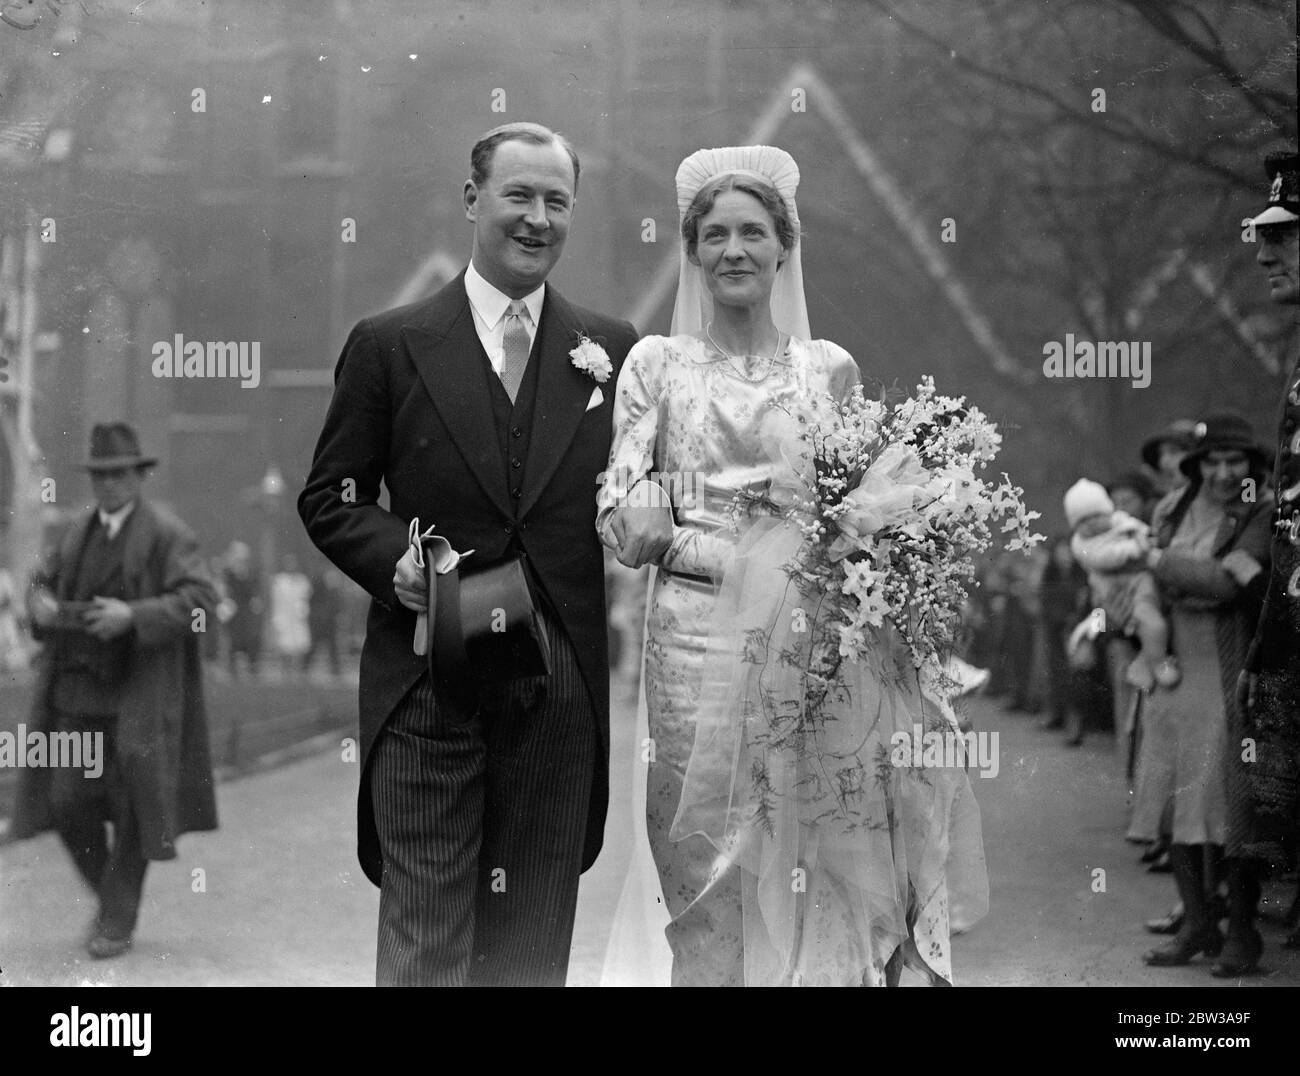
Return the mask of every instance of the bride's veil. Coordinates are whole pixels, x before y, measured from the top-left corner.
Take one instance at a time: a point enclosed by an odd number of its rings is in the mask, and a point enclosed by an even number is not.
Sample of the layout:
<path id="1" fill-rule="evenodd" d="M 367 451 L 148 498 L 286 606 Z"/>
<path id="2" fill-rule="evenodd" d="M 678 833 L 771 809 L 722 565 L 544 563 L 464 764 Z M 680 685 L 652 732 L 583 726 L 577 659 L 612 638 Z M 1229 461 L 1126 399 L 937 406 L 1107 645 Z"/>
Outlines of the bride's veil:
<path id="1" fill-rule="evenodd" d="M 664 931 L 670 920 L 649 843 L 646 821 L 647 753 L 651 744 L 646 699 L 644 649 L 643 641 L 631 782 L 631 861 L 623 884 L 600 981 L 603 986 L 670 986 L 672 959 Z M 679 225 L 699 189 L 709 180 L 728 173 L 758 177 L 775 188 L 785 202 L 795 233 L 795 243 L 774 280 L 771 302 L 772 318 L 779 329 L 801 340 L 811 339 L 803 281 L 798 215 L 795 195 L 800 178 L 797 164 L 786 151 L 768 145 L 702 149 L 686 158 L 677 170 L 676 183 Z M 678 285 L 670 333 L 674 335 L 699 334 L 712 318 L 712 301 L 700 269 L 688 259 L 684 243 L 680 245 Z M 653 594 L 657 569 L 651 565 L 647 581 L 646 624 L 648 630 L 649 596 Z M 626 786 L 612 779 L 611 791 Z"/>

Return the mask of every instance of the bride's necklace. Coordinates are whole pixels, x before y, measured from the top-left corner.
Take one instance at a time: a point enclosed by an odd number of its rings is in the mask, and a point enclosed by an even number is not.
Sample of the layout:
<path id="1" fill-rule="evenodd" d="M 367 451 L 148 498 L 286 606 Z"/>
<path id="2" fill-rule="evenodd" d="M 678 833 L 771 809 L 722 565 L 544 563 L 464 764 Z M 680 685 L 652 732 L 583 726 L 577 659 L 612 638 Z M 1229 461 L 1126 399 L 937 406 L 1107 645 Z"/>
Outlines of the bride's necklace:
<path id="1" fill-rule="evenodd" d="M 778 329 L 776 348 L 764 367 L 757 375 L 750 375 L 747 371 L 747 365 L 744 361 L 745 356 L 741 356 L 737 365 L 737 358 L 718 344 L 711 334 L 711 321 L 705 328 L 705 333 L 708 340 L 717 351 L 727 358 L 732 367 L 746 380 L 752 383 L 756 383 L 767 377 L 774 365 L 777 357 L 780 353 L 783 334 Z"/>

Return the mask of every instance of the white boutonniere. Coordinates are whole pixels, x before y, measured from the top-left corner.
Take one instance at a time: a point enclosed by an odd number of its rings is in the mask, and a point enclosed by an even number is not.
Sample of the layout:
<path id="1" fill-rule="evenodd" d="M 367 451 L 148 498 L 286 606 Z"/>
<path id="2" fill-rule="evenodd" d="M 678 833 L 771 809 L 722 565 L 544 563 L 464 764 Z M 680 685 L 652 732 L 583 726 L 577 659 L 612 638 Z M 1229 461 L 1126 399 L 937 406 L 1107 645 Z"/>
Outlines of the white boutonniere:
<path id="1" fill-rule="evenodd" d="M 608 380 L 612 372 L 612 362 L 603 348 L 583 333 L 579 333 L 578 345 L 569 352 L 573 366 L 583 372 L 588 374 L 598 383 L 603 384 Z"/>

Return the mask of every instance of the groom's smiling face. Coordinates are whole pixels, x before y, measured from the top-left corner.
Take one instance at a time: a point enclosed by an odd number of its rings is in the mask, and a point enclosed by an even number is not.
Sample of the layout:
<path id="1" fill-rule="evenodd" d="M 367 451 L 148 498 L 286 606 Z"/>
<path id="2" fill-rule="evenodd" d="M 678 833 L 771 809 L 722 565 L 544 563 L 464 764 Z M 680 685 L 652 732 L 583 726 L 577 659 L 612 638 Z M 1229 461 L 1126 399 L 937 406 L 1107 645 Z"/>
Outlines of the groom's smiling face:
<path id="1" fill-rule="evenodd" d="M 572 162 L 560 144 L 539 145 L 513 139 L 497 145 L 484 184 L 466 183 L 465 191 L 466 217 L 475 224 L 472 263 L 487 281 L 512 298 L 522 298 L 543 283 L 562 253 L 574 204 L 574 178 Z"/>

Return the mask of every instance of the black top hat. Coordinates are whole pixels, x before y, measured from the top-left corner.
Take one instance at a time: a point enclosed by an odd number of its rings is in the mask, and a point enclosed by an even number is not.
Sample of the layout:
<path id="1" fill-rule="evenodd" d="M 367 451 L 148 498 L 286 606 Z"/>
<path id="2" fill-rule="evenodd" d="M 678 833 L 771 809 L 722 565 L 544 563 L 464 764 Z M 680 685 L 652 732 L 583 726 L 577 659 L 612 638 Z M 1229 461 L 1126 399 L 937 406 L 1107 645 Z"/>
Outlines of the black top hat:
<path id="1" fill-rule="evenodd" d="M 1194 447 L 1196 440 L 1195 431 L 1196 423 L 1187 419 L 1180 419 L 1174 421 L 1162 431 L 1146 439 L 1141 447 L 1141 459 L 1154 470 L 1159 470 L 1159 451 L 1162 444 L 1171 443 L 1186 451 Z"/>
<path id="2" fill-rule="evenodd" d="M 1256 226 L 1294 222 L 1300 219 L 1300 155 L 1289 151 L 1271 154 L 1265 160 L 1265 169 L 1269 182 L 1268 206 L 1250 222 Z"/>
<path id="3" fill-rule="evenodd" d="M 142 456 L 137 435 L 133 427 L 125 423 L 101 423 L 94 426 L 91 432 L 90 457 L 82 464 L 92 472 L 125 468 L 153 466 L 158 462 L 156 458 Z"/>
<path id="4" fill-rule="evenodd" d="M 1189 477 L 1197 477 L 1200 461 L 1211 451 L 1241 451 L 1251 459 L 1252 467 L 1259 471 L 1267 472 L 1272 466 L 1272 452 L 1256 439 L 1253 428 L 1247 419 L 1235 412 L 1217 412 L 1207 416 L 1195 426 L 1196 444 L 1181 461 L 1180 468 Z"/>

